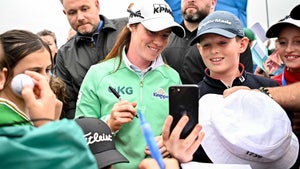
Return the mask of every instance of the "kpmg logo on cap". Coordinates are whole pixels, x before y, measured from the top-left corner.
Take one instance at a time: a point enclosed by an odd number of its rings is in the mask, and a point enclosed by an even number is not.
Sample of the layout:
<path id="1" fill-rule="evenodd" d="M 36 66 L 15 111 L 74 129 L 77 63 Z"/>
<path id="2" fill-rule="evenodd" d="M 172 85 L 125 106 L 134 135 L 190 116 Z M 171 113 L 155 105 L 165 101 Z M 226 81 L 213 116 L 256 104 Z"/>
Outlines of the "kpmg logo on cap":
<path id="1" fill-rule="evenodd" d="M 112 135 L 110 134 L 106 134 L 104 133 L 100 134 L 97 132 L 96 131 L 93 135 L 92 132 L 90 132 L 84 135 L 86 139 L 88 145 L 92 144 L 96 142 L 112 141 Z"/>
<path id="2" fill-rule="evenodd" d="M 231 21 L 217 18 L 218 19 L 208 20 L 207 22 L 203 23 L 199 29 L 200 29 L 208 24 L 215 23 L 221 23 L 229 25 L 233 24 L 232 23 Z"/>
<path id="3" fill-rule="evenodd" d="M 141 10 L 135 11 L 137 12 L 132 11 L 132 6 L 133 8 L 134 3 L 130 3 L 130 4 L 127 9 L 127 12 L 131 13 L 130 14 L 129 18 L 138 17 L 139 17 L 143 19 L 145 18 L 141 15 Z"/>
<path id="4" fill-rule="evenodd" d="M 132 17 L 130 18 L 134 17 L 138 17 L 145 18 L 141 15 L 141 11 L 139 10 L 135 12 L 131 12 L 129 17 Z"/>
<path id="5" fill-rule="evenodd" d="M 162 13 L 167 13 L 173 16 L 172 11 L 169 7 L 168 5 L 164 4 L 153 4 L 153 14 Z"/>

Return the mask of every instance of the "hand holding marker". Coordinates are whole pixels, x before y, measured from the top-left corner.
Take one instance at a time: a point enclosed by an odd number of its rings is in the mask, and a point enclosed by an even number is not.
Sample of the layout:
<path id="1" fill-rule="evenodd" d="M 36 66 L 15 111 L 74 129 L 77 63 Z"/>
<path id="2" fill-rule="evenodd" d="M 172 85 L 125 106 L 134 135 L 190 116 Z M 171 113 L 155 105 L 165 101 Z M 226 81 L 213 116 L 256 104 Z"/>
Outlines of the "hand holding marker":
<path id="1" fill-rule="evenodd" d="M 152 157 L 156 160 L 159 165 L 160 168 L 163 169 L 165 168 L 163 160 L 163 158 L 160 152 L 157 144 L 155 141 L 154 135 L 152 132 L 151 128 L 149 124 L 146 120 L 143 115 L 140 111 L 138 111 L 138 115 L 134 116 L 138 118 L 139 115 L 140 119 L 140 122 L 142 131 L 144 135 L 146 142 L 149 147 L 151 154 Z M 109 86 L 109 90 L 113 93 L 115 97 L 121 101 L 122 99 L 120 95 L 113 87 Z"/>
<path id="2" fill-rule="evenodd" d="M 160 169 L 164 169 L 165 167 L 163 160 L 162 154 L 160 152 L 157 144 L 155 140 L 154 135 L 152 132 L 151 128 L 149 124 L 146 120 L 142 113 L 139 110 L 138 113 L 140 121 L 141 128 L 144 135 L 144 137 L 149 148 L 151 153 L 151 155 L 157 162 L 160 168 Z"/>
<path id="3" fill-rule="evenodd" d="M 113 93 L 115 97 L 121 101 L 122 99 L 120 95 L 113 87 L 109 86 L 109 90 Z M 138 116 L 136 115 L 134 116 L 138 118 Z"/>

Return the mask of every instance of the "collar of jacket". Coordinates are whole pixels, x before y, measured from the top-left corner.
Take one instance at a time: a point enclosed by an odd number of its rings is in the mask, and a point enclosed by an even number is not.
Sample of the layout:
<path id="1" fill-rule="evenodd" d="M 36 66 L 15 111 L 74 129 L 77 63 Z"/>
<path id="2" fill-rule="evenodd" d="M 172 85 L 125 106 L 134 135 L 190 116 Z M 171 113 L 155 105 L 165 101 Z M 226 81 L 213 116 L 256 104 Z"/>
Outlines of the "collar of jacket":
<path id="1" fill-rule="evenodd" d="M 224 89 L 229 87 L 227 86 L 225 86 L 221 80 L 215 79 L 211 77 L 210 78 L 210 73 L 208 68 L 206 68 L 205 71 L 205 76 L 203 80 L 210 85 L 218 88 L 223 88 L 224 86 Z M 242 85 L 242 84 L 246 79 L 246 71 L 244 69 L 244 65 L 240 63 L 239 66 L 240 75 L 233 80 L 232 86 L 237 86 Z"/>
<path id="2" fill-rule="evenodd" d="M 86 36 L 78 34 L 78 32 L 75 36 L 75 42 L 78 43 L 80 41 L 85 41 L 92 42 L 94 41 L 94 37 L 99 35 L 99 34 L 101 30 L 105 30 L 109 29 L 113 31 L 117 30 L 117 29 L 113 22 L 107 18 L 103 15 L 99 15 L 101 21 L 102 19 L 103 23 L 102 29 L 98 30 L 91 35 L 86 35 Z"/>

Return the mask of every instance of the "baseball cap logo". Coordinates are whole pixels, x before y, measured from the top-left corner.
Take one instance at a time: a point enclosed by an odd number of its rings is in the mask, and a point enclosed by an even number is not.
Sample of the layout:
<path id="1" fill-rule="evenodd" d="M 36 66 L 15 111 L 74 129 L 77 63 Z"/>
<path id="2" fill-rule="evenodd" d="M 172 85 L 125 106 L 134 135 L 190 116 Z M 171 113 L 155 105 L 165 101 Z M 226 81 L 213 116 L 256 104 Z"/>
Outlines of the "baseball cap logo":
<path id="1" fill-rule="evenodd" d="M 246 154 L 247 155 L 251 157 L 258 158 L 262 158 L 262 156 L 257 154 L 250 151 L 247 151 Z"/>
<path id="2" fill-rule="evenodd" d="M 172 10 L 167 3 L 163 0 L 148 0 L 144 1 L 136 1 L 135 3 L 131 3 L 128 7 L 126 11 L 130 13 L 128 19 L 128 25 L 140 23 L 147 29 L 151 31 L 156 32 L 163 30 L 167 28 L 171 28 L 173 32 L 177 35 L 181 37 L 185 37 L 185 32 L 182 26 L 175 22 L 174 19 L 173 15 Z"/>
<path id="3" fill-rule="evenodd" d="M 153 4 L 154 9 L 153 10 L 153 14 L 160 13 L 167 13 L 173 16 L 172 11 L 167 5 L 163 4 Z"/>
<path id="4" fill-rule="evenodd" d="M 203 23 L 199 29 L 200 31 L 200 29 L 208 24 L 215 23 L 222 23 L 230 25 L 232 24 L 229 20 L 225 20 L 218 18 L 219 19 L 208 20 L 207 22 Z"/>
<path id="5" fill-rule="evenodd" d="M 92 144 L 96 142 L 112 141 L 112 135 L 103 133 L 101 134 L 100 134 L 97 132 L 96 131 L 93 135 L 92 132 L 88 132 L 90 133 L 87 133 L 84 135 L 86 139 L 88 145 Z"/>
<path id="6" fill-rule="evenodd" d="M 127 12 L 131 13 L 130 14 L 129 18 L 130 17 L 131 18 L 135 17 L 139 17 L 143 19 L 145 18 L 141 15 L 141 11 L 139 10 L 135 12 L 133 12 L 132 8 L 134 4 L 135 3 L 130 3 L 130 4 L 127 9 Z"/>

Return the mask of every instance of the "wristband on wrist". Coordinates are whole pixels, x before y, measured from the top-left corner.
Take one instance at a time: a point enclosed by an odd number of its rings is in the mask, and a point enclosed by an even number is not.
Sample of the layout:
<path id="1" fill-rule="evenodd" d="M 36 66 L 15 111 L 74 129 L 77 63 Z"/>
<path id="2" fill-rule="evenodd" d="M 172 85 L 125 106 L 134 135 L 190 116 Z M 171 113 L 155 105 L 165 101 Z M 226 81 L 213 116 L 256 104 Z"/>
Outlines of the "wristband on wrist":
<path id="1" fill-rule="evenodd" d="M 260 87 L 259 90 L 260 91 L 268 96 L 273 99 L 273 98 L 270 92 L 269 93 L 269 89 L 264 87 Z"/>

